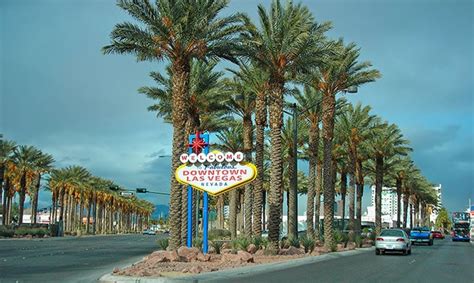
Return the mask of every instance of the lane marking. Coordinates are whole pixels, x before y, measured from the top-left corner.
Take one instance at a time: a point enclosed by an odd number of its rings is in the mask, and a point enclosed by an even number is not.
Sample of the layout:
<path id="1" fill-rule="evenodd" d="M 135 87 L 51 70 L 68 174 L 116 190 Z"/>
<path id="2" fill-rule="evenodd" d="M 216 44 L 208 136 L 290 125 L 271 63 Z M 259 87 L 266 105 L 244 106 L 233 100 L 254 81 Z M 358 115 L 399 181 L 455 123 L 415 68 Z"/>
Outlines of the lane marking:
<path id="1" fill-rule="evenodd" d="M 411 265 L 412 264 L 416 262 L 416 260 L 414 258 L 409 264 Z"/>

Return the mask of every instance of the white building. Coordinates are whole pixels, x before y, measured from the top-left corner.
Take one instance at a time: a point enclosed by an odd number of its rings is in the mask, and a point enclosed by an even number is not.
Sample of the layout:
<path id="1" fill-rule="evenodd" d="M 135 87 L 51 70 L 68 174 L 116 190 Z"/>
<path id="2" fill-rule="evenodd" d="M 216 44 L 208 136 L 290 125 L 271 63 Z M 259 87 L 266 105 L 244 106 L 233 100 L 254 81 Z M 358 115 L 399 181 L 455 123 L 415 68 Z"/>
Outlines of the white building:
<path id="1" fill-rule="evenodd" d="M 381 200 L 382 223 L 386 223 L 390 227 L 396 226 L 397 218 L 397 210 L 398 206 L 397 199 L 397 193 L 395 188 L 391 188 L 383 187 L 382 190 L 382 202 Z M 363 214 L 362 221 L 375 222 L 375 186 L 371 186 L 371 206 L 367 206 L 367 212 Z M 401 220 L 403 220 L 403 203 L 401 198 Z"/>
<path id="2" fill-rule="evenodd" d="M 437 198 L 438 198 L 438 202 L 436 206 L 432 206 L 432 210 L 430 216 L 430 222 L 431 222 L 435 223 L 436 219 L 438 216 L 439 211 L 442 207 L 442 188 L 441 184 L 438 185 L 433 187 L 433 188 L 436 192 Z"/>

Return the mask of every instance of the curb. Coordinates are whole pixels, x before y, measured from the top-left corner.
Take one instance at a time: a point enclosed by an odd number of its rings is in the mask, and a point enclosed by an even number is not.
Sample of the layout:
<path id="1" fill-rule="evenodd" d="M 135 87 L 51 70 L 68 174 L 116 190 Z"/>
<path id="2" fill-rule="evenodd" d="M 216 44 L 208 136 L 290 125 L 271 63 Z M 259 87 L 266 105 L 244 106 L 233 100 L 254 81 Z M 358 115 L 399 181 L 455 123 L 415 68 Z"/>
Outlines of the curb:
<path id="1" fill-rule="evenodd" d="M 218 281 L 225 281 L 226 279 L 237 278 L 243 275 L 256 274 L 286 269 L 308 264 L 359 254 L 374 250 L 374 246 L 369 248 L 361 248 L 354 250 L 339 252 L 329 253 L 317 256 L 312 256 L 280 262 L 261 264 L 254 266 L 248 266 L 229 269 L 220 271 L 203 273 L 195 275 L 175 277 L 174 278 L 166 277 L 140 277 L 118 276 L 110 274 L 106 274 L 99 279 L 99 282 L 110 283 L 132 282 L 141 283 L 158 283 L 179 282 Z"/>

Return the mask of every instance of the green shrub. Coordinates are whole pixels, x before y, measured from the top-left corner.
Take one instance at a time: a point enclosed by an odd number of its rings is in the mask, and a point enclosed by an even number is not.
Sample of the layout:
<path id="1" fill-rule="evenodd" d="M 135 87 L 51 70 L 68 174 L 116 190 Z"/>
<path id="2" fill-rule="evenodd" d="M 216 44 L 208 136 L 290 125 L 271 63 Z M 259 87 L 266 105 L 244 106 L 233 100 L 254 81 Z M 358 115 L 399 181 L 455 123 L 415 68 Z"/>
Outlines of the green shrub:
<path id="1" fill-rule="evenodd" d="M 258 237 L 253 237 L 252 240 L 253 244 L 257 247 L 257 249 L 267 248 L 268 244 L 268 239 L 260 236 Z"/>
<path id="2" fill-rule="evenodd" d="M 31 229 L 25 227 L 21 227 L 17 229 L 14 232 L 15 235 L 20 236 L 24 236 L 30 234 L 31 234 Z"/>
<path id="3" fill-rule="evenodd" d="M 363 242 L 363 238 L 362 237 L 357 235 L 356 237 L 355 235 L 355 239 L 356 247 L 360 248 L 361 247 Z"/>
<path id="4" fill-rule="evenodd" d="M 334 240 L 336 244 L 340 243 L 345 245 L 343 246 L 346 246 L 348 241 L 349 241 L 349 236 L 346 234 L 340 231 L 336 231 L 334 234 Z"/>
<path id="5" fill-rule="evenodd" d="M 289 248 L 290 245 L 289 240 L 288 238 L 284 237 L 280 242 L 280 247 L 281 249 L 285 249 Z"/>
<path id="6" fill-rule="evenodd" d="M 231 236 L 231 232 L 229 230 L 223 229 L 210 229 L 208 233 L 208 237 L 210 240 L 219 239 L 229 238 Z"/>
<path id="7" fill-rule="evenodd" d="M 169 244 L 169 239 L 167 238 L 160 238 L 162 239 L 158 239 L 156 242 L 158 246 L 161 250 L 166 250 L 168 248 Z"/>
<path id="8" fill-rule="evenodd" d="M 300 239 L 300 244 L 304 247 L 305 253 L 310 253 L 314 250 L 315 246 L 315 242 L 312 238 L 305 236 Z"/>
<path id="9" fill-rule="evenodd" d="M 201 238 L 194 238 L 193 241 L 193 247 L 197 247 L 198 248 L 202 251 L 203 241 L 203 239 Z"/>
<path id="10" fill-rule="evenodd" d="M 335 242 L 333 242 L 330 247 L 331 252 L 336 252 L 337 250 L 337 243 Z"/>
<path id="11" fill-rule="evenodd" d="M 246 251 L 251 243 L 252 243 L 252 240 L 250 238 L 243 236 L 244 237 L 239 237 L 232 241 L 232 248 L 235 249 Z"/>
<path id="12" fill-rule="evenodd" d="M 9 228 L 2 226 L 0 226 L 0 237 L 13 237 L 13 236 L 15 233 L 13 229 L 9 229 Z"/>
<path id="13" fill-rule="evenodd" d="M 290 237 L 289 236 L 288 241 L 289 246 L 292 246 L 298 248 L 300 247 L 300 242 L 297 237 Z"/>
<path id="14" fill-rule="evenodd" d="M 363 228 L 362 231 L 364 234 L 368 234 L 369 232 L 369 228 Z"/>
<path id="15" fill-rule="evenodd" d="M 216 254 L 220 254 L 221 251 L 224 244 L 224 241 L 216 240 L 212 241 L 211 242 L 211 248 L 212 246 L 216 253 Z"/>

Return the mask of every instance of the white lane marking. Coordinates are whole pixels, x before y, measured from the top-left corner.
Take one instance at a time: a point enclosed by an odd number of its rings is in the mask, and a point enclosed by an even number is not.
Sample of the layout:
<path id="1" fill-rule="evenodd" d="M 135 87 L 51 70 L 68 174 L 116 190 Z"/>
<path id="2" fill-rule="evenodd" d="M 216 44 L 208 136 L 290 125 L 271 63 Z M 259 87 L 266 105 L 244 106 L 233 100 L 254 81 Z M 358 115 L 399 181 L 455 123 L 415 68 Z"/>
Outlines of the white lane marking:
<path id="1" fill-rule="evenodd" d="M 409 263 L 410 265 L 416 262 L 415 258 L 414 260 L 413 260 Z"/>

